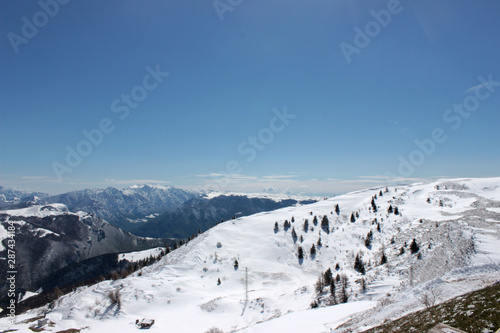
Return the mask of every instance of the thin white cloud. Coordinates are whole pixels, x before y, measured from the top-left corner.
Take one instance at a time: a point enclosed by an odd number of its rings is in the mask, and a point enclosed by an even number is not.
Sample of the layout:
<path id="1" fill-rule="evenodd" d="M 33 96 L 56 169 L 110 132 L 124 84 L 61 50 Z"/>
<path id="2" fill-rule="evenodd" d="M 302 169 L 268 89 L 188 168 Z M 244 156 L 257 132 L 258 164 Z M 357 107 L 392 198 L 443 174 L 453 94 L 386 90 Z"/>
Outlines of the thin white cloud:
<path id="1" fill-rule="evenodd" d="M 21 176 L 22 179 L 25 179 L 38 180 L 51 178 L 47 176 Z"/>
<path id="2" fill-rule="evenodd" d="M 360 176 L 356 178 L 361 181 L 387 181 L 394 182 L 392 181 L 403 182 L 420 182 L 428 179 L 423 178 L 418 178 L 402 177 L 398 177 L 392 178 L 385 175 L 375 175 L 371 176 Z"/>
<path id="3" fill-rule="evenodd" d="M 109 183 L 120 184 L 147 184 L 145 183 L 152 184 L 162 184 L 171 183 L 168 181 L 160 180 L 142 179 L 126 180 L 122 180 L 108 179 L 108 178 L 104 180 Z"/>
<path id="4" fill-rule="evenodd" d="M 297 176 L 295 175 L 273 175 L 269 176 L 264 176 L 261 178 L 266 179 L 286 179 L 297 178 Z"/>

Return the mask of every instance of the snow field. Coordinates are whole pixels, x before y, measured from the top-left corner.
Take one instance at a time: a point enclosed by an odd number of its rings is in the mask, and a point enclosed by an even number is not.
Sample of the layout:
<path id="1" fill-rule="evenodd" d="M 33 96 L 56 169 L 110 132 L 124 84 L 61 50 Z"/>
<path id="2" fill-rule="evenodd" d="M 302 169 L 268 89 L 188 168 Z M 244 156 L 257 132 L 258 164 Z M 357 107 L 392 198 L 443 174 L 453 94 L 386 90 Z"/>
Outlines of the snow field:
<path id="1" fill-rule="evenodd" d="M 449 180 L 394 187 L 363 190 L 307 205 L 282 209 L 227 221 L 214 227 L 152 265 L 122 280 L 102 282 L 96 285 L 80 289 L 59 299 L 47 315 L 58 330 L 87 327 L 89 332 L 119 331 L 136 332 L 135 319 L 152 318 L 156 321 L 152 331 L 204 332 L 215 326 L 226 332 L 301 332 L 358 331 L 422 308 L 419 299 L 423 293 L 436 289 L 440 291 L 440 301 L 483 286 L 500 276 L 500 225 L 485 219 L 500 220 L 495 208 L 500 206 L 500 178 Z M 349 279 L 349 303 L 318 309 L 308 309 L 315 296 L 314 283 L 327 268 L 331 268 L 334 276 L 344 273 Z M 353 269 L 354 259 L 358 253 L 365 264 L 366 274 L 362 275 Z M 120 289 L 121 306 L 112 303 L 108 294 Z M 291 239 L 292 228 L 284 231 L 283 222 L 295 220 L 291 225 L 297 234 L 298 240 Z M 413 238 L 417 240 L 420 256 L 410 253 L 409 245 Z M 245 303 L 245 270 L 248 266 L 249 296 Z M 321 220 L 325 214 L 329 221 L 328 233 L 321 229 Z M 371 247 L 364 245 L 369 230 L 373 235 Z M 304 259 L 300 262 L 297 255 L 299 245 L 304 249 Z M 377 212 L 371 211 L 371 199 L 376 195 Z M 360 283 L 362 277 L 368 283 L 367 291 L 361 290 Z M 400 215 L 387 212 L 390 205 L 399 209 Z M 388 264 L 380 265 L 382 251 L 387 256 Z M 354 223 L 349 222 L 352 212 L 360 214 Z M 19 318 L 34 316 L 41 309 L 31 311 Z M 309 250 L 314 243 L 317 255 L 310 257 Z M 307 232 L 302 229 L 305 219 L 310 223 Z M 335 204 L 340 205 L 340 215 L 335 214 Z M 143 254 L 127 254 L 135 260 Z M 279 232 L 273 232 L 275 221 L 279 226 Z M 313 224 L 314 215 L 318 220 L 318 226 Z M 316 246 L 321 235 L 322 247 Z M 236 259 L 239 265 L 238 270 L 233 266 Z M 27 328 L 23 323 L 15 328 Z M 6 324 L 0 319 L 0 327 Z"/>

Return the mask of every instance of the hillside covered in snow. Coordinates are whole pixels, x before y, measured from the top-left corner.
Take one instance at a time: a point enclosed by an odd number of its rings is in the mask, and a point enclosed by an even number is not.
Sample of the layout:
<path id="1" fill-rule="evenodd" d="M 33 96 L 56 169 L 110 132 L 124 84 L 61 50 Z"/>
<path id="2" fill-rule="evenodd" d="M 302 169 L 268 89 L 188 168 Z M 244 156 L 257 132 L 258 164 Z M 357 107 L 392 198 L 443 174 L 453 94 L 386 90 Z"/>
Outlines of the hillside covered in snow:
<path id="1" fill-rule="evenodd" d="M 423 308 L 425 301 L 436 303 L 494 283 L 500 276 L 500 178 L 483 179 L 458 179 L 358 191 L 308 205 L 284 208 L 227 221 L 219 224 L 164 257 L 159 262 L 120 280 L 104 281 L 92 286 L 80 288 L 49 305 L 17 316 L 15 325 L 6 318 L 0 319 L 0 328 L 26 331 L 34 324 L 27 319 L 45 314 L 53 326 L 52 331 L 85 328 L 85 332 L 136 332 L 135 319 L 150 318 L 156 320 L 151 330 L 159 332 L 205 332 L 214 326 L 225 332 L 358 332 Z"/>
<path id="2" fill-rule="evenodd" d="M 71 277 L 66 279 L 66 284 L 84 281 L 89 278 L 89 267 L 82 264 L 90 259 L 107 254 L 115 254 L 121 252 L 142 250 L 165 244 L 168 240 L 141 238 L 113 226 L 92 214 L 83 212 L 71 213 L 64 204 L 51 204 L 49 205 L 36 205 L 20 209 L 0 211 L 0 271 L 4 272 L 13 271 L 17 272 L 16 282 L 17 292 L 28 291 L 34 292 L 38 289 L 52 284 L 52 279 L 60 280 L 56 285 L 63 287 L 60 270 L 71 266 Z M 7 294 L 8 284 L 1 283 L 0 288 L 0 302 L 4 301 Z M 74 267 L 75 263 L 86 267 L 87 272 L 82 272 L 80 277 L 76 276 L 76 270 L 83 270 L 83 267 Z M 176 243 L 172 240 L 170 244 Z"/>

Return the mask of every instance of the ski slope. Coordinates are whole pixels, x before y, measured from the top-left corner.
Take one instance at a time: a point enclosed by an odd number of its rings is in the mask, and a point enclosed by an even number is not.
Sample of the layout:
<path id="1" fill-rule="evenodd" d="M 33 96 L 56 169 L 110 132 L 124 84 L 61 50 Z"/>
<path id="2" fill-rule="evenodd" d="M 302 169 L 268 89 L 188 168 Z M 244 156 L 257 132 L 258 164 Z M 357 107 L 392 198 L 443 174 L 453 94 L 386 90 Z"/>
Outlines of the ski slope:
<path id="1" fill-rule="evenodd" d="M 422 308 L 421 295 L 434 290 L 439 296 L 436 301 L 443 301 L 494 282 L 500 278 L 500 223 L 500 178 L 446 180 L 385 188 L 376 188 L 358 191 L 308 205 L 286 208 L 231 220 L 218 225 L 171 253 L 155 264 L 122 280 L 102 282 L 93 286 L 80 288 L 60 298 L 53 306 L 32 310 L 17 317 L 17 323 L 12 327 L 5 318 L 0 320 L 0 329 L 15 328 L 25 332 L 32 323 L 22 322 L 45 312 L 53 325 L 49 331 L 86 328 L 85 332 L 136 332 L 135 319 L 154 318 L 153 332 L 205 332 L 214 326 L 225 332 L 357 332 Z M 330 267 L 335 275 L 348 276 L 348 303 L 314 309 L 309 309 L 316 296 L 314 285 L 319 276 Z M 356 255 L 361 257 L 366 269 L 365 276 L 353 269 Z M 283 225 L 285 220 L 292 221 L 291 225 L 297 234 L 297 239 L 291 238 L 292 228 L 285 232 Z M 114 304 L 108 295 L 117 290 L 122 304 Z M 414 238 L 419 246 L 419 253 L 411 254 L 409 245 Z M 323 215 L 329 219 L 328 233 L 320 227 Z M 368 248 L 364 242 L 370 230 L 374 236 Z M 299 245 L 304 249 L 304 260 L 299 260 L 297 256 Z M 400 214 L 387 213 L 390 206 L 398 208 Z M 380 265 L 382 252 L 387 256 L 387 264 Z M 377 211 L 373 212 L 371 201 L 375 194 Z M 317 255 L 311 256 L 309 250 L 314 243 Z M 367 282 L 366 291 L 361 286 L 362 278 Z M 350 218 L 353 213 L 359 215 L 353 223 Z M 310 226 L 304 230 L 305 218 Z M 318 225 L 313 224 L 314 215 L 318 220 Z M 248 301 L 245 289 L 248 280 Z M 340 214 L 334 211 L 338 203 Z M 275 221 L 280 227 L 275 233 Z M 322 246 L 316 246 L 320 236 Z"/>

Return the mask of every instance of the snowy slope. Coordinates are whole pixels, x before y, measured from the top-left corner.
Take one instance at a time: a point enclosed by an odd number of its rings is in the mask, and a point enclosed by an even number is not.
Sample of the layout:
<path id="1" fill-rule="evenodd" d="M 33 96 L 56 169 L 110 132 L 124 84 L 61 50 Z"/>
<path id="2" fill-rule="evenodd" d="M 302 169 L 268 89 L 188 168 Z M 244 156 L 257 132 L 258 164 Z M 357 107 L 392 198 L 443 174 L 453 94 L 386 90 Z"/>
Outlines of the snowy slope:
<path id="1" fill-rule="evenodd" d="M 118 260 L 126 260 L 130 262 L 138 262 L 152 256 L 154 257 L 158 257 L 166 248 L 162 247 L 156 247 L 158 248 L 146 249 L 148 250 L 130 252 L 124 253 L 118 255 Z"/>
<path id="2" fill-rule="evenodd" d="M 165 240 L 141 238 L 125 232 L 90 214 L 82 212 L 70 213 L 65 205 L 56 203 L 47 205 L 35 205 L 27 208 L 8 210 L 0 210 L 0 272 L 8 271 L 8 258 L 13 256 L 12 251 L 15 255 L 15 267 L 18 274 L 16 281 L 16 287 L 20 290 L 36 291 L 45 284 L 48 278 L 53 278 L 57 271 L 75 263 L 106 254 L 129 251 L 141 250 L 165 244 Z M 0 283 L 0 299 L 5 299 L 7 284 Z M 10 243 L 6 239 L 9 235 L 6 230 L 10 228 L 15 231 Z"/>
<path id="3" fill-rule="evenodd" d="M 500 178 L 447 180 L 407 186 L 389 187 L 387 192 L 380 188 L 363 190 L 304 206 L 279 209 L 221 223 L 165 257 L 159 262 L 122 280 L 102 282 L 91 287 L 81 288 L 57 301 L 52 310 L 40 309 L 18 316 L 15 328 L 27 329 L 29 325 L 21 322 L 44 311 L 55 326 L 52 331 L 88 327 L 88 332 L 103 332 L 107 331 L 136 332 L 135 320 L 141 318 L 155 318 L 153 331 L 204 332 L 215 326 L 225 331 L 258 332 L 280 332 L 282 327 L 288 332 L 358 331 L 422 308 L 419 297 L 430 290 L 439 291 L 438 302 L 494 282 L 500 278 L 500 212 Z M 334 276 L 343 273 L 349 278 L 349 303 L 318 309 L 308 309 L 315 298 L 314 282 L 328 268 L 332 268 Z M 353 269 L 355 258 L 358 253 L 366 265 L 366 276 Z M 298 236 L 296 242 L 291 236 L 292 229 L 285 231 L 282 226 L 285 220 L 291 221 L 293 216 L 295 222 L 291 223 Z M 117 289 L 121 294 L 121 305 L 113 304 L 107 295 Z M 309 254 L 309 250 L 321 237 L 322 244 L 313 258 Z M 409 245 L 414 237 L 420 247 L 418 253 L 411 254 Z M 329 221 L 328 234 L 321 227 L 321 218 L 326 215 Z M 370 249 L 364 243 L 369 230 L 374 234 Z M 303 247 L 306 256 L 302 261 L 297 258 L 298 245 Z M 248 268 L 248 302 L 245 301 L 246 268 Z M 371 200 L 376 196 L 377 213 L 372 210 Z M 1 319 L 0 328 L 10 327 L 6 319 Z M 390 206 L 399 210 L 399 215 L 387 212 Z M 361 278 L 367 281 L 366 292 L 361 289 Z M 383 251 L 389 262 L 380 266 Z M 306 233 L 303 227 L 305 218 L 310 223 Z M 359 216 L 353 223 L 349 217 L 357 212 Z M 318 226 L 312 223 L 314 215 L 318 217 Z M 335 212 L 335 204 L 340 206 L 340 215 Z M 280 231 L 273 231 L 276 221 Z M 239 268 L 233 266 L 236 258 Z"/>
<path id="4" fill-rule="evenodd" d="M 209 199 L 215 198 L 221 196 L 244 196 L 250 198 L 255 198 L 270 199 L 276 201 L 290 200 L 303 201 L 314 201 L 314 200 L 318 201 L 324 198 L 316 196 L 292 195 L 280 193 L 251 193 L 231 192 L 227 192 L 211 191 L 206 193 L 202 193 L 202 197 Z"/>

